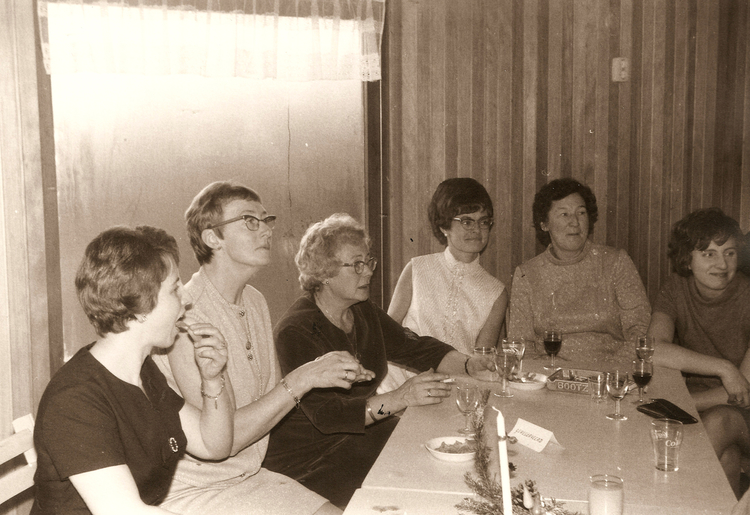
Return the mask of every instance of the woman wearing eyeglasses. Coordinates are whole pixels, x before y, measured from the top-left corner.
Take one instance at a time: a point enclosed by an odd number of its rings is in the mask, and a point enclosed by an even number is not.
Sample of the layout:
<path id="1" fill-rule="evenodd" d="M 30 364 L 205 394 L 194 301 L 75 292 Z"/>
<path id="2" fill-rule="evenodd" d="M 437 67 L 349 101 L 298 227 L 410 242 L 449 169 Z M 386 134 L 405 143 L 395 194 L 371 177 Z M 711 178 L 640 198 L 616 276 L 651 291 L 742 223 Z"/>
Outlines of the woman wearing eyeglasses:
<path id="1" fill-rule="evenodd" d="M 598 214 L 596 198 L 590 188 L 570 177 L 551 181 L 536 193 L 533 205 L 533 220 L 538 241 L 547 247 L 545 251 L 516 268 L 512 281 L 509 334 L 540 342 L 545 330 L 554 329 L 563 332 L 563 343 L 560 355 L 583 366 L 610 365 L 628 366 L 635 357 L 635 337 L 646 334 L 650 318 L 650 307 L 644 286 L 632 261 L 625 251 L 594 243 L 590 239 Z"/>
<path id="2" fill-rule="evenodd" d="M 397 423 L 397 418 L 390 416 L 409 406 L 439 403 L 450 394 L 450 385 L 440 382 L 451 374 L 476 374 L 493 366 L 491 362 L 464 355 L 432 337 L 420 337 L 400 325 L 369 300 L 369 286 L 377 261 L 370 254 L 370 241 L 363 227 L 348 214 L 335 214 L 313 225 L 305 233 L 295 260 L 300 273 L 300 283 L 306 294 L 294 303 L 273 330 L 282 374 L 331 351 L 348 352 L 356 357 L 364 369 L 373 373 L 359 381 L 353 374 L 347 374 L 346 379 L 353 382 L 350 389 L 313 389 L 300 399 L 300 409 L 294 410 L 274 429 L 264 466 L 298 480 L 339 506 L 345 506 L 368 472 Z M 376 395 L 376 389 L 387 371 L 388 360 L 425 372 L 410 379 L 395 391 Z"/>
<path id="3" fill-rule="evenodd" d="M 219 329 L 226 340 L 228 349 L 227 373 L 233 384 L 233 401 L 236 407 L 233 445 L 230 457 L 220 461 L 203 461 L 188 455 L 180 461 L 168 495 L 161 507 L 177 513 L 198 515 L 213 513 L 225 515 L 270 514 L 333 514 L 342 512 L 324 498 L 286 477 L 262 468 L 271 429 L 313 388 L 332 388 L 345 392 L 356 380 L 367 380 L 372 377 L 345 348 L 339 352 L 322 352 L 319 360 L 303 361 L 279 374 L 268 307 L 262 294 L 247 282 L 270 263 L 273 229 L 275 217 L 267 213 L 257 193 L 243 185 L 227 182 L 215 182 L 204 188 L 193 200 L 185 215 L 192 248 L 201 267 L 184 287 L 193 301 L 186 315 L 192 320 L 211 323 Z M 189 404 L 201 406 L 200 378 L 188 339 L 179 338 L 168 354 L 154 357 L 164 374 Z"/>
<path id="4" fill-rule="evenodd" d="M 428 208 L 428 217 L 433 234 L 439 243 L 446 247 L 443 252 L 416 257 L 407 263 L 396 285 L 388 311 L 391 317 L 418 334 L 432 336 L 451 345 L 459 351 L 471 354 L 474 347 L 496 347 L 503 328 L 508 300 L 508 294 L 504 284 L 485 270 L 478 261 L 487 245 L 493 224 L 493 203 L 484 186 L 473 178 L 451 178 L 442 182 L 434 193 Z M 395 388 L 413 373 L 391 362 L 388 376 L 380 386 L 381 392 Z"/>

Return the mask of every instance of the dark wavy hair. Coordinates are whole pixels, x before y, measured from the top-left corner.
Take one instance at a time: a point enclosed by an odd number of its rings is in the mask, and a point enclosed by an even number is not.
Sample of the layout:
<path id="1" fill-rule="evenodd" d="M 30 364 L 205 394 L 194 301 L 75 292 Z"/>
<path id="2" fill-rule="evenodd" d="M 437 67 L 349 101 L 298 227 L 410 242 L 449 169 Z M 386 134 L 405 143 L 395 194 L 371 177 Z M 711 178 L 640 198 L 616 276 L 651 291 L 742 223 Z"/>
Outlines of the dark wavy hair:
<path id="1" fill-rule="evenodd" d="M 695 210 L 673 225 L 667 254 L 671 262 L 673 272 L 684 277 L 691 276 L 692 250 L 704 251 L 713 241 L 718 245 L 723 245 L 731 238 L 735 238 L 738 252 L 738 269 L 746 261 L 747 257 L 745 246 L 745 239 L 738 222 L 734 219 L 724 214 L 720 208 L 712 207 Z"/>
<path id="2" fill-rule="evenodd" d="M 161 229 L 148 226 L 140 226 L 133 229 L 127 227 L 117 226 L 103 231 L 88 244 L 75 278 L 75 284 L 80 304 L 99 336 L 109 333 L 120 333 L 127 330 L 127 323 L 137 315 L 150 313 L 157 304 L 161 284 L 168 276 L 172 266 L 179 266 L 179 249 L 174 238 Z"/>
<path id="3" fill-rule="evenodd" d="M 211 225 L 218 223 L 222 220 L 225 205 L 235 200 L 244 200 L 262 203 L 259 195 L 253 190 L 243 185 L 225 181 L 217 181 L 206 186 L 192 201 L 185 214 L 186 224 L 191 246 L 200 265 L 210 262 L 213 256 L 213 250 L 202 240 L 202 232 Z M 219 238 L 223 238 L 222 226 L 213 229 Z"/>
<path id="4" fill-rule="evenodd" d="M 439 184 L 428 207 L 428 217 L 433 234 L 442 245 L 447 245 L 447 238 L 441 230 L 449 230 L 454 217 L 463 214 L 473 213 L 484 209 L 490 218 L 494 217 L 493 203 L 487 191 L 482 184 L 472 178 L 465 177 L 447 179 Z"/>
<path id="5" fill-rule="evenodd" d="M 595 195 L 589 187 L 572 178 L 562 178 L 553 180 L 546 184 L 536 193 L 532 207 L 534 227 L 536 231 L 537 240 L 545 247 L 551 243 L 551 238 L 548 231 L 544 231 L 540 225 L 548 223 L 548 216 L 553 202 L 567 197 L 577 192 L 584 200 L 589 220 L 588 236 L 593 233 L 594 225 L 598 218 L 598 209 Z"/>

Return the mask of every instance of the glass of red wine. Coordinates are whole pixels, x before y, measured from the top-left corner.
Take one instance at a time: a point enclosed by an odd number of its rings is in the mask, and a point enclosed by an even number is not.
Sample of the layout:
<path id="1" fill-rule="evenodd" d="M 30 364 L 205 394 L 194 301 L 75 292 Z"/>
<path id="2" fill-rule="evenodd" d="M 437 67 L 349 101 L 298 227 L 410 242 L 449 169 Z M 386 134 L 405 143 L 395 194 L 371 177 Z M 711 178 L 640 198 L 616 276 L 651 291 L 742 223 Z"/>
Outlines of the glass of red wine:
<path id="1" fill-rule="evenodd" d="M 546 370 L 553 371 L 557 369 L 555 365 L 555 358 L 561 349 L 562 341 L 562 333 L 557 330 L 546 330 L 544 334 L 544 345 L 545 351 L 551 358 L 550 365 L 544 367 Z"/>
<path id="2" fill-rule="evenodd" d="M 637 401 L 633 401 L 638 404 L 641 404 L 648 401 L 643 399 L 643 389 L 650 381 L 653 375 L 653 364 L 650 360 L 638 359 L 633 362 L 632 379 L 638 387 L 639 395 Z"/>

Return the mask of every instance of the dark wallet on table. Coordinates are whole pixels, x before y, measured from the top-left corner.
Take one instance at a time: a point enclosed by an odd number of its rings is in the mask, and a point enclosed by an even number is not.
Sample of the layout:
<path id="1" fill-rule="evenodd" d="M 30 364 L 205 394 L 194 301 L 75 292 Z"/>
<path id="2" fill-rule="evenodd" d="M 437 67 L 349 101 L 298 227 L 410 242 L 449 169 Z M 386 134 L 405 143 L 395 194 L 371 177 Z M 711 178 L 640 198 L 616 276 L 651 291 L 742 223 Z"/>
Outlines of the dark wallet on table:
<path id="1" fill-rule="evenodd" d="M 680 421 L 684 424 L 690 424 L 699 422 L 696 418 L 666 399 L 653 399 L 652 401 L 638 406 L 636 409 L 641 412 L 649 416 L 656 418 L 667 418 Z"/>

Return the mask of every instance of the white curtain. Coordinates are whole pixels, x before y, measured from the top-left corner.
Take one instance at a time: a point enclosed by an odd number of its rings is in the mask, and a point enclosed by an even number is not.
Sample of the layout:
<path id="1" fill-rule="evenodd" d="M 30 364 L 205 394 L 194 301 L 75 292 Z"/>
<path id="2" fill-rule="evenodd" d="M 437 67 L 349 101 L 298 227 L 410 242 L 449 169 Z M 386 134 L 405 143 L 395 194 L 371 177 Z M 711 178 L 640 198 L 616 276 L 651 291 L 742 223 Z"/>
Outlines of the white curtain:
<path id="1" fill-rule="evenodd" d="M 385 12 L 385 0 L 39 0 L 39 19 L 45 68 L 49 74 L 78 73 L 120 73 L 154 75 L 171 74 L 192 74 L 210 77 L 272 78 L 293 81 L 322 80 L 352 80 L 373 81 L 381 79 L 380 50 Z"/>

